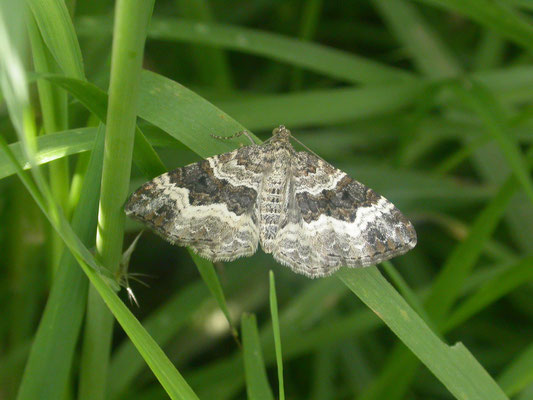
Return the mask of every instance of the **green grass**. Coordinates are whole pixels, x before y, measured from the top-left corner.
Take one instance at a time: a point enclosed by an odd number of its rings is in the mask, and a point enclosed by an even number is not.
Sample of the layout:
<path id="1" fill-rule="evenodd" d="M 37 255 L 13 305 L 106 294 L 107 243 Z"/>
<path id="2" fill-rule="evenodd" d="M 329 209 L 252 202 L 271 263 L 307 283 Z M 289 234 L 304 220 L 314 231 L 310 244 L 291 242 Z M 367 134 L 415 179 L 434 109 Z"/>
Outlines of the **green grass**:
<path id="1" fill-rule="evenodd" d="M 533 132 L 533 75 L 531 6 L 525 1 L 454 0 L 334 2 L 247 2 L 245 7 L 214 0 L 144 2 L 117 1 L 115 5 L 94 1 L 29 0 L 27 13 L 22 3 L 0 0 L 0 247 L 3 257 L 0 285 L 0 304 L 5 312 L 0 323 L 0 398 L 16 399 L 264 399 L 529 399 L 533 390 L 531 325 L 533 265 L 533 182 L 531 175 Z M 170 169 L 248 144 L 245 137 L 221 142 L 210 135 L 227 136 L 247 128 L 259 143 L 281 122 L 316 153 L 392 200 L 415 224 L 420 242 L 413 251 L 378 267 L 341 271 L 333 277 L 314 281 L 295 275 L 263 253 L 230 263 L 212 263 L 166 243 L 152 233 L 143 233 L 130 259 L 129 272 L 149 286 L 129 280 L 141 307 L 130 304 L 118 276 L 123 252 L 134 239 L 141 226 L 126 220 L 121 207 L 130 192 L 142 183 Z"/>

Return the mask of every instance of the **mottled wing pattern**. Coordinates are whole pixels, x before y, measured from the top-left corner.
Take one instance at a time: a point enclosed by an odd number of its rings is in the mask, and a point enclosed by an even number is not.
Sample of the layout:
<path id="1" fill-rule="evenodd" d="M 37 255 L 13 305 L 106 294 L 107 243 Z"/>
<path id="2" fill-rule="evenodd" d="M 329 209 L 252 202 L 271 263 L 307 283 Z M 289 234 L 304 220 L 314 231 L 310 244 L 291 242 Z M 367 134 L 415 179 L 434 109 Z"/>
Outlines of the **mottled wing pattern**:
<path id="1" fill-rule="evenodd" d="M 279 262 L 288 266 L 296 272 L 312 277 L 318 277 L 330 275 L 342 266 L 358 267 L 372 265 L 404 253 L 416 246 L 416 234 L 412 225 L 393 204 L 364 185 L 352 179 L 344 173 L 314 155 L 304 152 L 297 152 L 292 161 L 292 173 L 288 216 L 277 235 L 274 256 Z"/>
<path id="2" fill-rule="evenodd" d="M 200 255 L 214 261 L 230 261 L 242 256 L 252 255 L 257 250 L 259 234 L 254 208 L 264 167 L 262 147 L 256 145 L 248 146 L 177 169 L 162 175 L 148 182 L 132 194 L 125 207 L 126 214 L 147 224 L 163 237 L 172 243 L 190 247 Z"/>

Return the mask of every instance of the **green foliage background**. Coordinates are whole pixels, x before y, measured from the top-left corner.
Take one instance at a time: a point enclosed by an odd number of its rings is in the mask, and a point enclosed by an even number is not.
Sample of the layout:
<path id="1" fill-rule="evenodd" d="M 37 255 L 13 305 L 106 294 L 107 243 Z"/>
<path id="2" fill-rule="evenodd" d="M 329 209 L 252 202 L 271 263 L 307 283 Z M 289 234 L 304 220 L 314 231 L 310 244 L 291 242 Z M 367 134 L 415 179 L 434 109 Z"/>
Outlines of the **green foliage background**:
<path id="1" fill-rule="evenodd" d="M 2 255 L 0 285 L 0 399 L 332 399 L 533 399 L 533 181 L 531 177 L 533 129 L 533 4 L 525 0 L 380 0 L 333 2 L 318 0 L 263 1 L 177 0 L 141 1 L 64 0 L 0 1 L 0 250 Z M 141 226 L 125 220 L 121 206 L 132 189 L 163 172 L 236 147 L 247 140 L 216 141 L 209 134 L 228 136 L 245 128 L 264 141 L 278 124 L 289 126 L 294 136 L 325 159 L 389 198 L 415 223 L 420 244 L 408 254 L 376 267 L 341 271 L 331 278 L 312 280 L 293 274 L 260 251 L 253 257 L 216 266 L 147 232 L 130 248 Z M 128 282 L 141 306 L 130 303 L 123 287 Z"/>

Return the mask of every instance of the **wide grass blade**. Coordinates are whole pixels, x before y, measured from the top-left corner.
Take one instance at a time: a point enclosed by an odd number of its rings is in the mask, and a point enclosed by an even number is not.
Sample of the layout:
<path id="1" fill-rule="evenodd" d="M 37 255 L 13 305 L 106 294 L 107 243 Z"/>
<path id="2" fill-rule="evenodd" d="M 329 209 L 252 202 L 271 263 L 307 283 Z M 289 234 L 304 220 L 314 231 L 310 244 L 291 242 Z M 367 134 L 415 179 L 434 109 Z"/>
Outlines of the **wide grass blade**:
<path id="1" fill-rule="evenodd" d="M 463 398 L 485 400 L 500 399 L 507 399 L 506 395 L 465 347 L 459 343 L 449 347 L 431 331 L 423 321 L 408 305 L 404 300 L 382 276 L 375 267 L 363 269 L 343 269 L 338 274 L 339 278 L 369 307 L 376 313 L 403 342 L 447 388 L 457 399 Z"/>

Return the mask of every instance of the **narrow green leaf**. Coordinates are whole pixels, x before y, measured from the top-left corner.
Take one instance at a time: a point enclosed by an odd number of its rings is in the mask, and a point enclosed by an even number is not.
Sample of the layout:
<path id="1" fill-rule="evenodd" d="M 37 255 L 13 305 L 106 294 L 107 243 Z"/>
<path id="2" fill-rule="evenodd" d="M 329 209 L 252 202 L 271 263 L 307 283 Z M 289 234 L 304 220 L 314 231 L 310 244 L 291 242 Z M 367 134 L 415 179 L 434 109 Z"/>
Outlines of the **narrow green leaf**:
<path id="1" fill-rule="evenodd" d="M 533 257 L 526 257 L 495 276 L 460 304 L 456 308 L 447 319 L 443 329 L 447 331 L 453 327 L 459 326 L 463 322 L 477 312 L 483 309 L 503 296 L 511 292 L 517 287 L 533 280 Z"/>
<path id="2" fill-rule="evenodd" d="M 275 284 L 275 280 L 273 271 L 271 270 L 269 273 L 270 289 L 270 305 L 272 322 L 273 334 L 275 346 L 277 369 L 278 373 L 279 395 L 279 400 L 284 400 L 285 398 L 284 388 L 283 369 L 282 349 L 281 340 L 278 312 L 277 298 Z"/>
<path id="3" fill-rule="evenodd" d="M 388 85 L 370 86 L 355 88 L 327 89 L 281 95 L 248 96 L 242 99 L 224 101 L 219 104 L 220 108 L 250 129 L 259 129 L 272 128 L 282 123 L 291 128 L 303 126 L 319 126 L 352 121 L 359 119 L 377 116 L 400 110 L 413 104 L 419 97 L 427 85 L 419 81 L 414 81 L 407 83 L 392 83 Z M 325 108 L 324 104 L 329 104 Z"/>
<path id="4" fill-rule="evenodd" d="M 274 399 L 271 389 L 269 385 L 264 362 L 257 328 L 256 315 L 243 313 L 241 324 L 242 329 L 243 355 L 246 378 L 247 392 L 249 400 L 265 400 Z"/>
<path id="5" fill-rule="evenodd" d="M 209 289 L 212 295 L 225 316 L 233 336 L 237 341 L 238 337 L 238 333 L 232 322 L 231 315 L 228 308 L 223 290 L 212 262 L 195 254 L 192 250 L 188 249 L 190 255 L 198 269 L 199 272 L 204 282 Z"/>
<path id="6" fill-rule="evenodd" d="M 176 336 L 176 332 L 188 322 L 209 297 L 209 293 L 204 282 L 197 282 L 182 288 L 160 308 L 149 315 L 143 322 L 143 326 L 155 341 L 162 347 Z M 135 379 L 146 366 L 144 359 L 140 356 L 133 343 L 129 340 L 125 340 L 114 352 L 110 363 L 107 390 L 107 394 L 110 399 L 121 399 L 125 391 L 135 383 Z"/>

